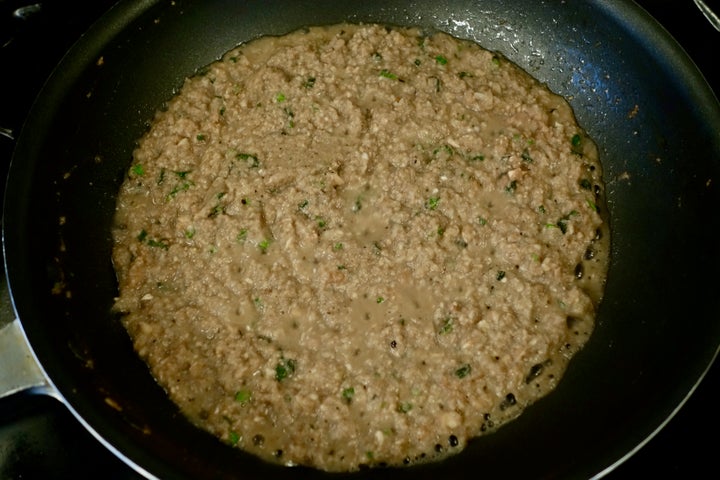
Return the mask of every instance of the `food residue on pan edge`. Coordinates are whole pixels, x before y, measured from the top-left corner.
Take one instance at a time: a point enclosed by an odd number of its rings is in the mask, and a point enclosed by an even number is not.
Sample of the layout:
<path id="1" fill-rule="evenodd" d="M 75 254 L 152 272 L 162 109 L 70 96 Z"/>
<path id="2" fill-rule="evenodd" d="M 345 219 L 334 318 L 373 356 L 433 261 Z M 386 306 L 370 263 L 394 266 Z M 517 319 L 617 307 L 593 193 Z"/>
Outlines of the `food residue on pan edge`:
<path id="1" fill-rule="evenodd" d="M 159 382 L 191 421 L 227 442 L 270 461 L 336 471 L 437 460 L 460 451 L 471 438 L 498 428 L 555 387 L 570 359 L 590 336 L 604 283 L 609 237 L 603 218 L 603 187 L 596 146 L 576 123 L 569 104 L 501 56 L 442 33 L 427 35 L 416 29 L 347 25 L 311 28 L 282 37 L 266 37 L 238 47 L 187 80 L 179 94 L 160 111 L 140 141 L 119 196 L 116 215 L 114 261 L 121 291 L 116 303 L 137 350 Z"/>

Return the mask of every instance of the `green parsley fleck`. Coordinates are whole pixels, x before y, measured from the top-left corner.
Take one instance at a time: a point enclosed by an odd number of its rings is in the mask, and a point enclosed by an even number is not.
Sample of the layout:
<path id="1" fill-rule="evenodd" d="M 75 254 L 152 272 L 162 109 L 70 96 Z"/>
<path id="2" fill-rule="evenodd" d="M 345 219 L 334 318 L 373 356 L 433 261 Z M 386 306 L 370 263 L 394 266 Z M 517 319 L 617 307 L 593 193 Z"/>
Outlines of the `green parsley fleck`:
<path id="1" fill-rule="evenodd" d="M 472 369 L 470 365 L 468 364 L 464 364 L 459 368 L 455 371 L 455 375 L 460 379 L 464 378 L 470 374 Z"/>
<path id="2" fill-rule="evenodd" d="M 151 247 L 158 248 L 165 250 L 169 249 L 169 245 L 165 242 L 161 240 L 149 239 L 147 241 L 147 245 Z"/>
<path id="3" fill-rule="evenodd" d="M 379 75 L 382 77 L 394 80 L 398 78 L 397 75 L 396 75 L 392 73 L 388 70 L 386 69 L 382 69 Z"/>
<path id="4" fill-rule="evenodd" d="M 425 207 L 430 210 L 436 210 L 438 207 L 440 201 L 440 197 L 431 197 L 425 202 Z"/>
<path id="5" fill-rule="evenodd" d="M 275 99 L 277 102 L 278 103 L 282 103 L 286 101 L 287 99 L 284 93 L 281 92 L 276 95 Z"/>
<path id="6" fill-rule="evenodd" d="M 234 398 L 239 403 L 244 405 L 250 401 L 252 397 L 252 393 L 250 390 L 244 389 L 240 389 L 242 390 L 237 391 Z"/>
<path id="7" fill-rule="evenodd" d="M 137 164 L 131 167 L 131 172 L 135 175 L 139 176 L 143 176 L 145 174 L 145 170 L 141 164 Z"/>
<path id="8" fill-rule="evenodd" d="M 452 332 L 453 330 L 453 319 L 450 317 L 448 317 L 444 319 L 443 323 L 438 332 L 440 335 L 444 335 Z"/>
<path id="9" fill-rule="evenodd" d="M 282 381 L 291 376 L 295 372 L 296 368 L 296 364 L 295 360 L 291 359 L 286 359 L 282 358 L 275 368 L 275 379 L 278 381 Z"/>
<path id="10" fill-rule="evenodd" d="M 258 246 L 261 251 L 261 253 L 266 254 L 271 242 L 267 239 L 264 239 L 258 243 Z"/>
<path id="11" fill-rule="evenodd" d="M 398 402 L 397 407 L 397 411 L 400 413 L 407 413 L 411 411 L 413 407 L 412 403 L 408 402 Z"/>
<path id="12" fill-rule="evenodd" d="M 249 168 L 258 168 L 260 164 L 259 160 L 257 156 L 253 154 L 241 152 L 236 154 L 236 158 L 240 160 L 246 161 Z"/>
<path id="13" fill-rule="evenodd" d="M 448 62 L 447 58 L 442 55 L 437 55 L 435 58 L 436 62 L 441 65 L 446 65 Z"/>
<path id="14" fill-rule="evenodd" d="M 355 391 L 353 387 L 349 387 L 342 390 L 341 395 L 344 401 L 349 404 L 353 399 L 355 392 Z"/>
<path id="15" fill-rule="evenodd" d="M 239 443 L 240 439 L 240 435 L 236 432 L 231 430 L 228 434 L 228 441 L 231 446 L 235 446 Z"/>

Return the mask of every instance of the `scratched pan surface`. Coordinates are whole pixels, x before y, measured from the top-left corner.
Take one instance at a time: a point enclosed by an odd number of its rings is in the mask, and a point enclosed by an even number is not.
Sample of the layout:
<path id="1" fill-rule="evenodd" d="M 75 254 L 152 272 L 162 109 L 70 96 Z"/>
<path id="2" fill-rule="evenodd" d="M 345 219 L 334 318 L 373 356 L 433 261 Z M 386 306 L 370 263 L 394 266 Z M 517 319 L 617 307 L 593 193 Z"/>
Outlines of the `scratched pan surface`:
<path id="1" fill-rule="evenodd" d="M 509 478 L 582 478 L 602 474 L 627 456 L 665 423 L 696 385 L 716 355 L 720 341 L 720 297 L 715 294 L 720 253 L 713 233 L 719 226 L 720 106 L 698 71 L 672 39 L 636 5 L 628 1 L 532 2 L 491 0 L 343 1 L 164 1 L 121 1 L 75 45 L 58 67 L 40 95 L 19 138 L 9 174 L 3 222 L 6 268 L 14 306 L 37 358 L 69 409 L 96 437 L 141 474 L 166 478 L 304 478 L 346 477 L 272 466 L 224 445 L 185 421 L 133 352 L 130 341 L 110 308 L 117 288 L 111 262 L 111 224 L 117 190 L 130 163 L 134 142 L 144 131 L 154 111 L 180 87 L 184 78 L 237 44 L 264 34 L 283 34 L 303 26 L 346 21 L 414 25 L 443 30 L 501 52 L 571 101 L 580 122 L 598 142 L 605 169 L 612 235 L 612 258 L 605 298 L 600 310 L 597 329 L 586 348 L 577 356 L 557 390 L 505 428 L 471 443 L 462 454 L 437 464 L 412 468 L 373 470 L 347 476 L 363 478 L 461 478 L 480 475 Z"/>

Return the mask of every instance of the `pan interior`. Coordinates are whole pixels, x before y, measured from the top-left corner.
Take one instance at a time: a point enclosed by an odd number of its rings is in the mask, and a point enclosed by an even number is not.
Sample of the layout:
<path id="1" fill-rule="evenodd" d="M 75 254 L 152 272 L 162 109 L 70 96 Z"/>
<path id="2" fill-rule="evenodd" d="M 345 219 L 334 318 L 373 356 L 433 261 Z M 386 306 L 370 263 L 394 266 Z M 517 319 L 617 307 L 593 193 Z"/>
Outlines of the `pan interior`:
<path id="1" fill-rule="evenodd" d="M 153 112 L 169 99 L 185 77 L 239 43 L 264 34 L 283 34 L 303 26 L 347 21 L 410 25 L 442 30 L 499 51 L 571 101 L 580 122 L 600 146 L 609 203 L 613 249 L 606 293 L 593 338 L 572 364 L 557 390 L 500 431 L 471 443 L 463 454 L 437 465 L 399 470 L 375 471 L 371 474 L 428 478 L 439 474 L 463 476 L 481 464 L 488 475 L 588 477 L 608 468 L 652 434 L 687 396 L 716 354 L 720 340 L 719 303 L 713 292 L 720 260 L 712 233 L 720 221 L 714 209 L 719 200 L 720 106 L 698 72 L 679 47 L 632 2 L 524 3 L 507 1 L 321 2 L 288 0 L 275 2 L 181 1 L 121 2 L 80 40 L 52 76 L 33 109 L 16 147 L 6 192 L 3 233 L 9 283 L 17 313 L 41 363 L 73 412 L 138 470 L 166 478 L 211 475 L 228 479 L 241 469 L 249 478 L 278 474 L 277 469 L 230 448 L 185 422 L 136 356 L 124 330 L 109 310 L 117 291 L 110 255 L 112 244 L 110 230 L 117 191 L 129 164 L 135 140 L 144 132 Z M 282 472 L 287 476 L 315 473 L 293 468 Z"/>

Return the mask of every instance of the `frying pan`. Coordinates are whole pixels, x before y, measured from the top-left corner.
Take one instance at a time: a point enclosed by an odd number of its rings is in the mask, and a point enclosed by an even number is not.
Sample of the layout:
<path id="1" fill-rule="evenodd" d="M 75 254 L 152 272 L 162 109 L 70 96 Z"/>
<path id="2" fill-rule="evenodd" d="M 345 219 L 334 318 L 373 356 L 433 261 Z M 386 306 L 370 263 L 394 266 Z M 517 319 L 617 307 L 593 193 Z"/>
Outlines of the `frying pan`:
<path id="1" fill-rule="evenodd" d="M 605 474 L 654 433 L 682 403 L 712 363 L 720 344 L 720 298 L 715 294 L 720 255 L 714 233 L 719 225 L 720 104 L 688 57 L 644 11 L 628 1 L 526 2 L 494 0 L 386 1 L 173 1 L 121 1 L 74 46 L 48 81 L 31 112 L 17 144 L 8 178 L 3 220 L 3 239 L 7 275 L 15 312 L 50 389 L 96 437 L 143 476 L 165 478 L 435 478 L 476 476 L 515 478 L 585 478 Z M 599 311 L 597 328 L 587 346 L 577 355 L 557 389 L 501 430 L 472 442 L 464 452 L 441 463 L 403 469 L 378 469 L 351 475 L 328 475 L 306 469 L 271 466 L 224 444 L 186 422 L 134 353 L 129 339 L 110 307 L 118 289 L 110 261 L 112 220 L 116 193 L 130 163 L 132 148 L 154 113 L 192 73 L 238 43 L 265 34 L 281 34 L 306 25 L 335 23 L 341 21 L 411 24 L 443 30 L 502 53 L 570 100 L 579 120 L 598 144 L 604 166 L 612 236 L 612 255 L 605 297 Z"/>

